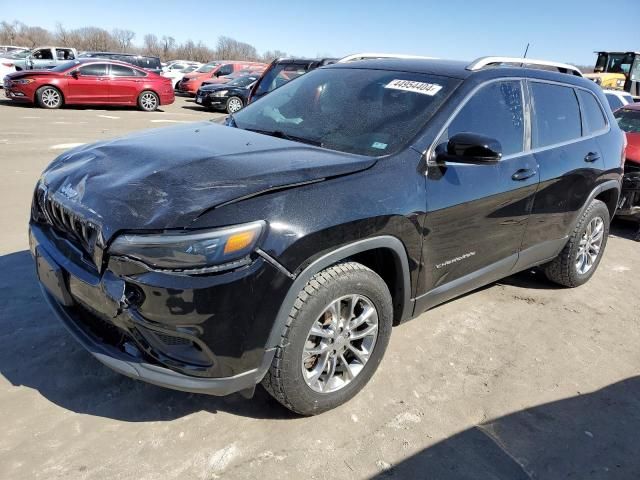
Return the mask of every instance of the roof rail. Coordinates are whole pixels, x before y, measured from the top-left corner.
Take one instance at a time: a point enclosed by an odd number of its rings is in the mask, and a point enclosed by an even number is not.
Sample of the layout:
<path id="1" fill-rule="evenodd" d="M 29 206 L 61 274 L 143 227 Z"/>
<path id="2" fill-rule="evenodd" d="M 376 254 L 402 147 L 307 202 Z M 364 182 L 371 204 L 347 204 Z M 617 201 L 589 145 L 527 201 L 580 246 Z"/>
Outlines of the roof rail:
<path id="1" fill-rule="evenodd" d="M 420 56 L 400 54 L 380 53 L 373 53 L 367 52 L 365 53 L 359 53 L 346 56 L 340 59 L 337 63 L 344 63 L 354 61 L 374 59 L 417 59 L 434 59 L 435 57 Z"/>
<path id="2" fill-rule="evenodd" d="M 504 64 L 521 64 L 521 66 L 528 66 L 526 65 L 538 66 L 555 67 L 560 73 L 568 73 L 582 77 L 582 72 L 576 67 L 572 65 L 550 61 L 515 57 L 491 56 L 484 57 L 480 57 L 467 66 L 466 69 L 472 71 L 477 71 L 489 66 L 494 66 Z"/>

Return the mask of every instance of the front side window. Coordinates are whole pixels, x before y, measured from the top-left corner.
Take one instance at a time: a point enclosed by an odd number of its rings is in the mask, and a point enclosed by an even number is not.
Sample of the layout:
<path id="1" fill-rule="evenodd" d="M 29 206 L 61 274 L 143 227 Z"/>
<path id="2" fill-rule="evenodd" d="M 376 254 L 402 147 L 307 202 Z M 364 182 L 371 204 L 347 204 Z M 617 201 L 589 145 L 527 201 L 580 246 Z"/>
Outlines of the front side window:
<path id="1" fill-rule="evenodd" d="M 582 115 L 584 123 L 585 134 L 591 134 L 605 129 L 607 125 L 604 113 L 594 95 L 584 90 L 578 89 L 577 92 L 580 102 L 582 110 Z"/>
<path id="2" fill-rule="evenodd" d="M 99 64 L 95 64 L 85 65 L 79 68 L 79 71 L 82 76 L 105 76 L 107 71 L 107 64 L 97 63 Z"/>
<path id="3" fill-rule="evenodd" d="M 34 59 L 47 60 L 51 60 L 53 59 L 53 55 L 51 49 L 42 49 L 34 52 L 33 57 Z"/>
<path id="4" fill-rule="evenodd" d="M 459 82 L 451 78 L 425 74 L 395 71 L 337 68 L 316 70 L 291 82 L 256 101 L 234 115 L 233 120 L 237 127 L 265 134 L 335 150 L 363 155 L 380 156 L 398 151 L 414 138 Z"/>
<path id="5" fill-rule="evenodd" d="M 502 144 L 503 155 L 511 155 L 524 151 L 524 116 L 522 86 L 520 81 L 501 81 L 491 83 L 483 87 L 471 97 L 459 112 L 446 130 L 445 137 L 440 140 L 445 141 L 454 135 L 460 133 L 477 133 L 497 140 Z"/>
<path id="6" fill-rule="evenodd" d="M 124 66 L 115 64 L 111 64 L 111 74 L 112 76 L 121 77 L 130 77 L 135 76 L 134 69 Z"/>
<path id="7" fill-rule="evenodd" d="M 573 88 L 552 84 L 537 82 L 530 82 L 533 107 L 532 130 L 532 138 L 533 148 L 538 148 L 578 139 L 582 134 L 580 110 Z"/>
<path id="8" fill-rule="evenodd" d="M 270 92 L 296 78 L 308 72 L 309 65 L 305 64 L 298 65 L 286 64 L 276 64 L 269 70 L 265 74 L 256 91 L 256 95 L 260 96 Z"/>
<path id="9" fill-rule="evenodd" d="M 614 111 L 623 106 L 623 103 L 617 95 L 613 94 L 605 94 L 606 98 L 612 110 L 613 111 Z"/>

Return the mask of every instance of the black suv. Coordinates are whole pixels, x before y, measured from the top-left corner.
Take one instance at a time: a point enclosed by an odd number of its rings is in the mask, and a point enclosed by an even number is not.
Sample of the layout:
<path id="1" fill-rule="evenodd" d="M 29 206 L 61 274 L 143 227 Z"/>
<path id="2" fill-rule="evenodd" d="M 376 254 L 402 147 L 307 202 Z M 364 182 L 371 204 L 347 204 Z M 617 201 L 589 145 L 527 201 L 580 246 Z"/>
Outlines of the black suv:
<path id="1" fill-rule="evenodd" d="M 53 160 L 35 188 L 30 225 L 30 244 L 46 300 L 75 337 L 100 361 L 123 374 L 174 389 L 219 395 L 240 391 L 249 396 L 259 381 L 283 405 L 302 414 L 316 414 L 346 402 L 368 382 L 383 357 L 393 327 L 451 298 L 527 268 L 540 266 L 551 280 L 568 287 L 580 286 L 594 274 L 606 245 L 610 221 L 619 198 L 625 141 L 599 87 L 568 67 L 558 67 L 562 72 L 515 66 L 486 59 L 468 64 L 448 61 L 387 59 L 358 61 L 319 68 L 270 93 L 227 119 L 227 125 L 204 122 L 145 132 L 74 149 Z"/>
<path id="2" fill-rule="evenodd" d="M 115 52 L 84 52 L 79 55 L 79 58 L 100 58 L 120 61 L 134 65 L 144 69 L 150 71 L 160 74 L 162 70 L 161 62 L 159 57 L 141 55 Z"/>

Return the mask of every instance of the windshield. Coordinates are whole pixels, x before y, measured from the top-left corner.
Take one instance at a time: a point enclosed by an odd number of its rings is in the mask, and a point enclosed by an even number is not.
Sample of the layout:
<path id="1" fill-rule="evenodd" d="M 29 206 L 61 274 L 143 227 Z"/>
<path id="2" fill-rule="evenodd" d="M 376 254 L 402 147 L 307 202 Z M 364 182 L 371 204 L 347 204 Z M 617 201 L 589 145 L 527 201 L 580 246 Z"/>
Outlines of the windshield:
<path id="1" fill-rule="evenodd" d="M 640 110 L 622 109 L 615 112 L 614 115 L 617 120 L 619 127 L 624 131 L 630 133 L 640 133 Z"/>
<path id="2" fill-rule="evenodd" d="M 351 153 L 374 156 L 387 155 L 400 149 L 417 134 L 457 84 L 455 80 L 445 77 L 407 72 L 338 68 L 315 70 L 259 99 L 234 115 L 235 125 L 240 128 Z"/>
<path id="3" fill-rule="evenodd" d="M 225 85 L 232 86 L 245 87 L 250 85 L 257 80 L 258 76 L 253 76 L 247 75 L 249 76 L 244 76 L 237 78 L 236 78 Z"/>
<path id="4" fill-rule="evenodd" d="M 79 65 L 79 62 L 75 61 L 71 60 L 73 61 L 68 61 L 60 64 L 50 69 L 49 70 L 49 71 L 58 72 L 63 72 L 74 66 Z"/>
<path id="5" fill-rule="evenodd" d="M 607 53 L 609 54 L 600 53 L 598 57 L 595 69 L 596 72 L 603 72 L 629 74 L 634 57 L 634 54 L 618 53 Z"/>
<path id="6" fill-rule="evenodd" d="M 215 69 L 221 63 L 217 62 L 212 62 L 204 65 L 203 65 L 196 70 L 195 71 L 199 73 L 208 73 Z"/>

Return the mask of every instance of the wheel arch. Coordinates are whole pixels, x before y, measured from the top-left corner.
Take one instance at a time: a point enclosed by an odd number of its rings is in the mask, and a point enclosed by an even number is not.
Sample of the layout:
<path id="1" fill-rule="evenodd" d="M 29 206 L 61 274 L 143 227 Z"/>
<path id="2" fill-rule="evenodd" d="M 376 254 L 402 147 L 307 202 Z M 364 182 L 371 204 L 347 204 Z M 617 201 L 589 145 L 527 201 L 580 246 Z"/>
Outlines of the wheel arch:
<path id="1" fill-rule="evenodd" d="M 413 302 L 411 298 L 411 284 L 408 257 L 403 243 L 396 237 L 386 235 L 360 240 L 344 245 L 317 258 L 294 274 L 293 282 L 284 298 L 274 322 L 265 348 L 269 350 L 277 346 L 291 309 L 299 293 L 309 280 L 317 273 L 332 265 L 347 259 L 361 263 L 376 272 L 385 282 L 389 288 L 393 300 L 394 318 L 395 325 L 411 318 L 413 311 Z"/>

